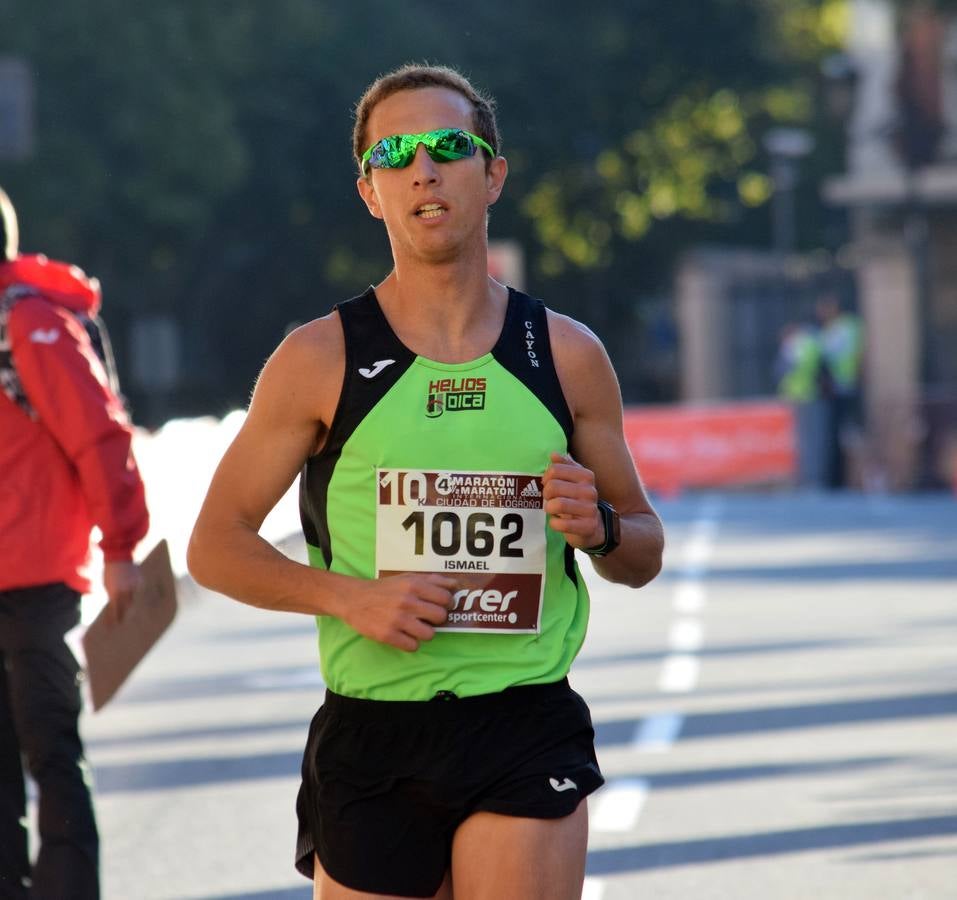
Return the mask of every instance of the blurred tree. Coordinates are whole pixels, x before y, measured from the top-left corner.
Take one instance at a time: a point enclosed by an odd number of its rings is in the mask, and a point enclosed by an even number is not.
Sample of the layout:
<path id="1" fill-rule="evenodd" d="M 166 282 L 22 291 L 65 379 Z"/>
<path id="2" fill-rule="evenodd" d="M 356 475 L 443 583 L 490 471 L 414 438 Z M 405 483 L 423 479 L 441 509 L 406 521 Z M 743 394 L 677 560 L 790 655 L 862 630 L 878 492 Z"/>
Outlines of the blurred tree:
<path id="1" fill-rule="evenodd" d="M 493 0 L 471 7 L 437 7 L 431 0 L 368 1 L 361 10 L 337 0 L 234 0 L 230 4 L 159 0 L 150 4 L 100 0 L 61 4 L 0 0 L 0 53 L 21 55 L 36 74 L 37 154 L 25 163 L 0 163 L 0 178 L 22 210 L 24 246 L 76 261 L 103 279 L 121 365 L 126 367 L 124 327 L 135 314 L 166 313 L 178 322 L 184 335 L 185 369 L 173 410 L 181 413 L 216 412 L 244 403 L 259 366 L 290 324 L 312 318 L 384 274 L 389 263 L 385 234 L 356 198 L 350 144 L 352 104 L 374 75 L 412 59 L 456 65 L 498 99 L 511 180 L 490 222 L 492 237 L 517 237 L 530 255 L 529 289 L 594 327 L 608 343 L 629 399 L 667 399 L 643 380 L 639 338 L 644 317 L 636 298 L 660 291 L 676 254 L 694 240 L 768 244 L 766 202 L 770 189 L 759 136 L 771 124 L 799 124 L 819 131 L 814 82 L 819 59 L 838 43 L 845 0 L 673 0 L 666 8 L 650 0 L 541 3 Z M 817 243 L 823 214 L 811 190 L 801 210 L 803 244 Z M 825 138 L 823 155 L 810 164 L 835 169 L 826 157 L 840 146 Z"/>

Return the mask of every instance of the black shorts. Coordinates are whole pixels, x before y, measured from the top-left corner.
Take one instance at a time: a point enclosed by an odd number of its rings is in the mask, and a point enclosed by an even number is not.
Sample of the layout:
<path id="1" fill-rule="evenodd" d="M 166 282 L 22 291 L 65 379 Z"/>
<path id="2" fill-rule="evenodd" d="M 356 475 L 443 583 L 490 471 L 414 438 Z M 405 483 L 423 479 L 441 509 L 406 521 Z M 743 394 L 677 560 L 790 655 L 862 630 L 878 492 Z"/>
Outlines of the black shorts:
<path id="1" fill-rule="evenodd" d="M 586 703 L 564 680 L 551 684 L 514 687 L 499 693 L 461 699 L 441 694 L 429 702 L 375 701 L 348 698 L 329 692 L 311 724 L 302 766 L 302 781 L 297 802 L 299 824 L 296 869 L 312 878 L 315 852 L 325 870 L 336 881 L 355 890 L 413 897 L 431 897 L 438 889 L 450 865 L 452 839 L 457 826 L 476 811 L 537 818 L 561 818 L 574 812 L 581 800 L 604 783 L 594 752 L 594 732 Z"/>

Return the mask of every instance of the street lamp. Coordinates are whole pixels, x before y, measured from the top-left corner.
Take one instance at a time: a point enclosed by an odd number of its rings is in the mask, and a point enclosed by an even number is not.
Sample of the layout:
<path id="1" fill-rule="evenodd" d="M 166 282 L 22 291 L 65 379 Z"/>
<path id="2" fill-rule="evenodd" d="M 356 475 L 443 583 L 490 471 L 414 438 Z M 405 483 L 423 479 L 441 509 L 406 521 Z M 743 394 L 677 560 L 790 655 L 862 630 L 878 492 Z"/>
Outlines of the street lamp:
<path id="1" fill-rule="evenodd" d="M 770 159 L 770 170 L 774 188 L 772 199 L 772 236 L 775 252 L 782 257 L 794 251 L 796 244 L 796 230 L 794 192 L 797 182 L 797 162 L 814 150 L 814 139 L 807 130 L 790 127 L 778 127 L 767 132 L 762 140 Z"/>

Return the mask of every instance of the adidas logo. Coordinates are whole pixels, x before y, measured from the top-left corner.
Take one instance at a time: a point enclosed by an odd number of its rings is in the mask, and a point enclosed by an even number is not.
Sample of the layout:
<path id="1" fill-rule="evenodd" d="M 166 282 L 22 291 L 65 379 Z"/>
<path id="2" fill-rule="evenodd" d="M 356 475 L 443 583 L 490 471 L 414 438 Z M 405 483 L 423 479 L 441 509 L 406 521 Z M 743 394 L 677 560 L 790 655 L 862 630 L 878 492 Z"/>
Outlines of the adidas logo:
<path id="1" fill-rule="evenodd" d="M 520 495 L 522 497 L 541 497 L 542 494 L 538 487 L 537 481 L 533 480 L 528 483 L 528 484 L 522 491 Z"/>

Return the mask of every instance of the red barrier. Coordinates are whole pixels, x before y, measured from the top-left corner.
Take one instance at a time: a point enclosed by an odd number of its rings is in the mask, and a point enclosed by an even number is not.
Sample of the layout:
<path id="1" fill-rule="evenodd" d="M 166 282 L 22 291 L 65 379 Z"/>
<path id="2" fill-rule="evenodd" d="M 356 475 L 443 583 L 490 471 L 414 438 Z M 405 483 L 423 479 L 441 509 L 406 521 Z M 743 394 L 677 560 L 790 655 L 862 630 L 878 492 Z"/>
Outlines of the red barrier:
<path id="1" fill-rule="evenodd" d="M 625 436 L 647 489 L 669 495 L 676 494 L 686 487 L 705 488 L 794 482 L 796 458 L 793 414 L 788 404 L 771 401 L 720 404 L 711 406 L 627 407 L 624 416 Z"/>

